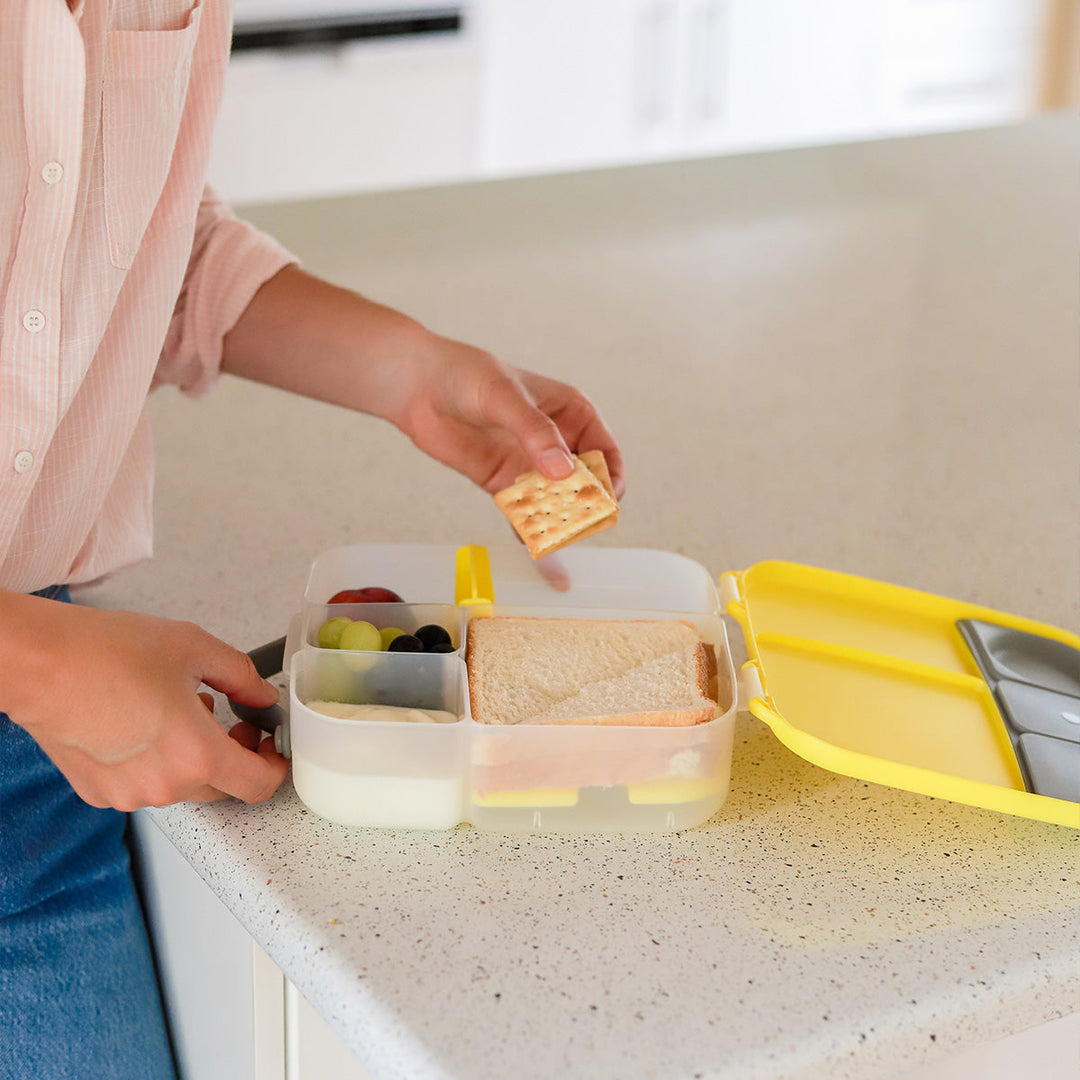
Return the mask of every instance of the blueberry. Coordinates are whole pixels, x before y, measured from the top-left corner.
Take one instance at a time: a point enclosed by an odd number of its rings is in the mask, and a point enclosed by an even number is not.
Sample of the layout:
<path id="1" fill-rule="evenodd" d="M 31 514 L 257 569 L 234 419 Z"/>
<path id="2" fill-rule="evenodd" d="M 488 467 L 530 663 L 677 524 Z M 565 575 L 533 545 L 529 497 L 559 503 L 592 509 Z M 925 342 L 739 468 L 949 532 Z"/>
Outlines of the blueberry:
<path id="1" fill-rule="evenodd" d="M 451 645 L 450 633 L 442 626 L 437 624 L 428 624 L 415 631 L 415 636 L 420 639 L 426 651 L 433 651 L 436 645 Z"/>
<path id="2" fill-rule="evenodd" d="M 422 652 L 424 648 L 423 644 L 419 637 L 411 634 L 401 634 L 394 638 L 390 643 L 387 649 L 388 652 Z"/>
<path id="3" fill-rule="evenodd" d="M 455 652 L 455 649 L 451 642 L 441 642 L 432 646 L 426 650 L 429 653 L 451 653 Z"/>

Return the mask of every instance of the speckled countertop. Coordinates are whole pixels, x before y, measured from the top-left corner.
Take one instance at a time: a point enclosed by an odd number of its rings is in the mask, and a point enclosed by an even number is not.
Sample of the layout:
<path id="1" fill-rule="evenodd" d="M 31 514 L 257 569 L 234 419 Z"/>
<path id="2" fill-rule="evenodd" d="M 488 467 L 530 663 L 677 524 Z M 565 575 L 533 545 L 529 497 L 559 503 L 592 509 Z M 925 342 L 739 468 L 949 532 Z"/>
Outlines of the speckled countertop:
<path id="1" fill-rule="evenodd" d="M 779 556 L 909 585 L 1080 629 L 1080 492 L 1075 257 L 1077 130 L 1070 117 L 1005 130 L 250 210 L 318 270 L 515 361 L 579 383 L 601 404 L 629 456 L 630 490 L 619 526 L 591 543 L 681 550 L 716 572 Z M 464 826 L 443 832 L 345 829 L 306 812 L 288 783 L 267 805 L 184 805 L 152 812 L 155 822 L 379 1079 L 883 1077 L 1075 1010 L 1080 1002 L 1080 833 L 834 776 L 789 753 L 759 721 L 740 717 L 729 799 L 708 824 L 673 835 L 503 837 Z M 245 649 L 283 633 L 315 554 L 343 542 L 502 542 L 507 533 L 488 499 L 419 454 L 388 426 L 231 380 L 198 404 L 166 392 L 152 404 L 159 451 L 156 560 L 80 593 L 83 601 L 190 618 Z"/>

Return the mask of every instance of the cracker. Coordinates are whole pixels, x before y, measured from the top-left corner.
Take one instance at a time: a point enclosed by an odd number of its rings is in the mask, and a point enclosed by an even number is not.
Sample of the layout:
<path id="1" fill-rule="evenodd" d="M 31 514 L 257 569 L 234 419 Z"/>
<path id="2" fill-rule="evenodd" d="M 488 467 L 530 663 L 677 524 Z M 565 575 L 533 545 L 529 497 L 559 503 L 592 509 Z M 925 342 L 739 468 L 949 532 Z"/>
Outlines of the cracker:
<path id="1" fill-rule="evenodd" d="M 616 498 L 610 474 L 603 451 L 596 449 L 582 452 L 578 457 L 596 477 L 612 499 Z"/>
<path id="2" fill-rule="evenodd" d="M 544 554 L 550 554 L 570 544 L 592 536 L 618 523 L 619 514 L 617 510 L 606 518 L 580 531 L 547 549 Z"/>
<path id="3" fill-rule="evenodd" d="M 590 450 L 574 456 L 582 461 L 593 474 L 612 498 L 616 499 L 613 484 L 603 451 L 599 450 Z M 515 483 L 519 482 L 527 477 L 529 473 L 522 473 L 515 478 Z"/>
<path id="4" fill-rule="evenodd" d="M 618 504 L 580 457 L 574 459 L 574 472 L 565 478 L 553 481 L 539 472 L 527 473 L 509 487 L 495 494 L 495 501 L 526 545 L 532 558 L 536 559 L 579 538 L 586 531 L 595 531 L 614 523 L 617 516 Z"/>
<path id="5" fill-rule="evenodd" d="M 583 463 L 587 466 L 611 497 L 615 499 L 615 495 L 613 485 L 603 452 L 599 450 L 590 450 L 577 455 Z M 616 504 L 616 509 L 613 515 L 609 518 L 585 529 L 574 537 L 573 541 L 583 539 L 593 535 L 617 523 L 619 514 L 619 508 Z"/>

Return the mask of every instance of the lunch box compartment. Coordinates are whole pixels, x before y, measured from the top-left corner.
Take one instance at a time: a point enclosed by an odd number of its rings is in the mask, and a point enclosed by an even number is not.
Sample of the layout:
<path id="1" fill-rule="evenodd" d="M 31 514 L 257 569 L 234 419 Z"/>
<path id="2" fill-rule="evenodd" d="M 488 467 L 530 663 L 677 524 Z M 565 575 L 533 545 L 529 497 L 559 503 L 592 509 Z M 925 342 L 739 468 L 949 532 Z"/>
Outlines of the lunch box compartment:
<path id="1" fill-rule="evenodd" d="M 318 648 L 318 633 L 321 626 L 331 618 L 343 616 L 355 621 L 363 619 L 381 630 L 388 627 L 395 627 L 411 635 L 424 625 L 436 624 L 444 627 L 450 635 L 455 651 L 463 646 L 464 610 L 451 604 L 425 603 L 345 603 L 321 604 L 305 604 L 302 627 L 302 640 L 309 647 Z"/>
<path id="2" fill-rule="evenodd" d="M 290 718 L 293 782 L 301 801 L 318 814 L 341 823 L 443 829 L 457 824 L 463 817 L 467 737 L 463 720 L 468 711 L 464 662 L 458 655 L 361 652 L 302 648 L 292 657 L 290 676 Z M 445 710 L 459 718 L 455 723 L 409 723 L 397 721 L 340 720 L 307 708 L 309 702 L 322 699 L 353 703 Z"/>
<path id="3" fill-rule="evenodd" d="M 1032 633 L 976 619 L 964 619 L 958 621 L 958 626 L 988 681 L 1011 680 L 1062 694 L 1080 698 L 1080 652 L 1065 643 Z"/>
<path id="4" fill-rule="evenodd" d="M 551 558 L 567 569 L 570 584 L 563 591 L 552 587 L 533 561 L 518 547 L 486 548 L 499 604 L 548 608 L 613 608 L 714 613 L 718 611 L 717 583 L 705 568 L 690 558 L 672 552 L 632 549 L 577 547 L 559 552 Z M 441 545 L 411 544 L 375 544 L 331 549 L 314 559 L 303 599 L 307 605 L 324 605 L 338 590 L 376 585 L 392 589 L 408 601 L 455 603 L 455 548 Z"/>
<path id="5" fill-rule="evenodd" d="M 956 624 L 1001 712 L 1028 791 L 1041 795 L 1080 802 L 1080 668 L 1080 652 L 1064 642 L 1019 629 L 976 619 L 960 619 Z"/>
<path id="6" fill-rule="evenodd" d="M 525 725 L 502 727 L 475 724 L 469 748 L 468 819 L 475 825 L 510 832 L 563 831 L 568 832 L 661 831 L 692 827 L 711 817 L 725 801 L 729 783 L 735 711 L 733 707 L 710 723 L 678 728 L 637 728 L 579 725 Z"/>
<path id="7" fill-rule="evenodd" d="M 716 614 L 650 610 L 532 607 L 496 604 L 475 613 L 465 630 L 479 617 L 496 616 L 616 621 L 655 620 L 683 621 L 692 625 L 715 656 L 716 675 L 710 690 L 719 706 L 716 720 L 684 727 L 554 724 L 491 725 L 474 723 L 469 743 L 469 820 L 476 825 L 508 832 L 563 831 L 665 831 L 699 824 L 717 811 L 728 793 L 736 701 L 736 689 L 725 625 Z"/>

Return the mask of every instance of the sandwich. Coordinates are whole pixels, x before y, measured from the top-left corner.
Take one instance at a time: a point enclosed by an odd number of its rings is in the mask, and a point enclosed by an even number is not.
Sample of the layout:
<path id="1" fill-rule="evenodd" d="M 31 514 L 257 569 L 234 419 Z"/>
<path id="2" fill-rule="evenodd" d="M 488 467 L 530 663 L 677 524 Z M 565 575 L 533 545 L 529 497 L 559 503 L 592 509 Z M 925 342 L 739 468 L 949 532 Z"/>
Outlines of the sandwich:
<path id="1" fill-rule="evenodd" d="M 691 727 L 717 717 L 716 655 L 690 623 L 678 620 L 613 620 L 498 616 L 471 620 L 467 636 L 466 658 L 472 714 L 477 723 L 499 726 L 529 724 Z"/>

